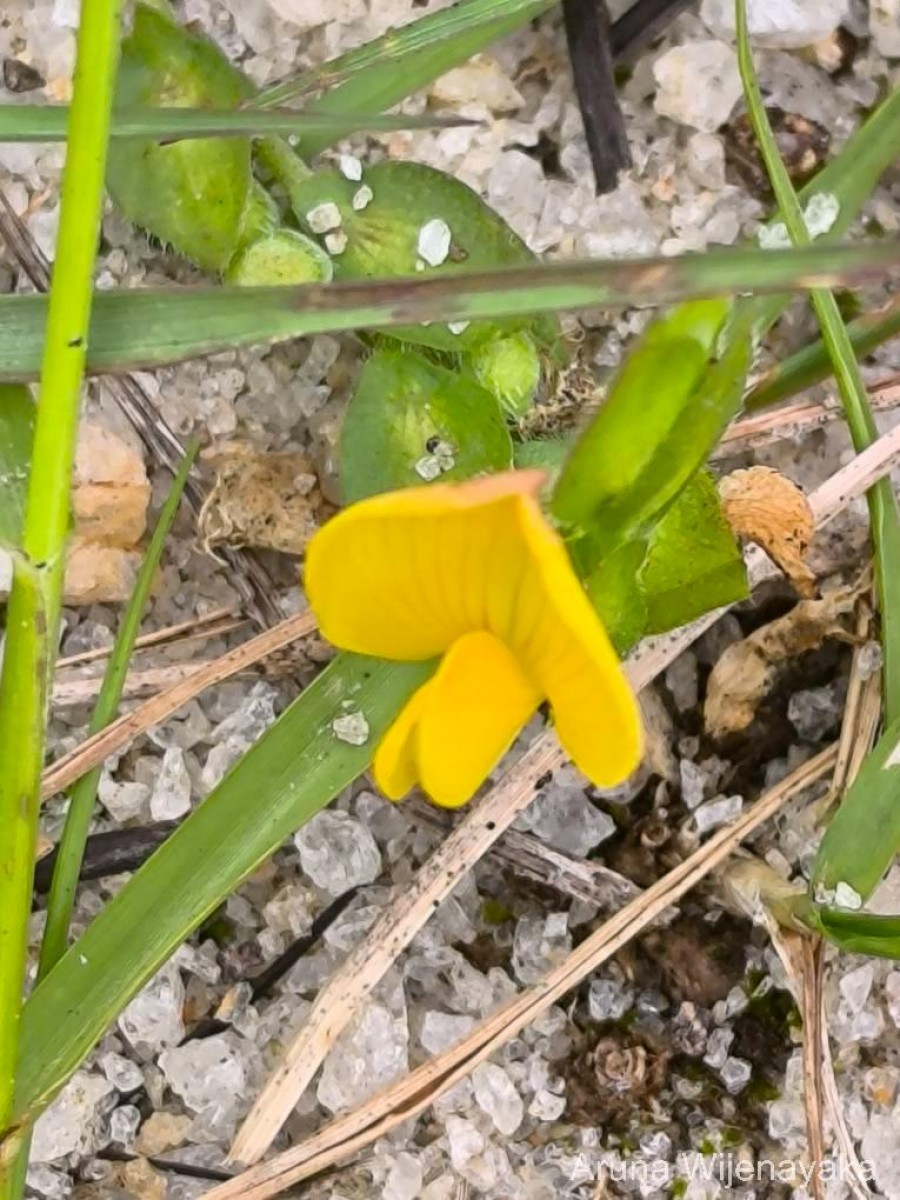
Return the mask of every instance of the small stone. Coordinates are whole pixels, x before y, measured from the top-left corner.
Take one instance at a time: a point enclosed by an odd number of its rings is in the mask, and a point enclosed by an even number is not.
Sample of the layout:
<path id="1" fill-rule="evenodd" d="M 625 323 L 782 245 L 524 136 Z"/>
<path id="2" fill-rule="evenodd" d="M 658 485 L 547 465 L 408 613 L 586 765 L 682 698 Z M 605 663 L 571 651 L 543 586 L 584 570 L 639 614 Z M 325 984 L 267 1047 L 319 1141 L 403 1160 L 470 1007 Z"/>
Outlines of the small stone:
<path id="1" fill-rule="evenodd" d="M 883 653 L 880 643 L 874 639 L 865 643 L 859 650 L 857 656 L 857 666 L 862 679 L 868 679 L 880 672 L 883 665 Z"/>
<path id="2" fill-rule="evenodd" d="M 820 742 L 840 721 L 842 709 L 834 684 L 828 684 L 821 687 L 797 691 L 791 696 L 787 710 L 788 719 L 803 740 L 812 743 Z"/>
<path id="3" fill-rule="evenodd" d="M 729 1094 L 737 1095 L 747 1086 L 752 1076 L 752 1066 L 748 1061 L 735 1057 L 727 1057 L 720 1070 L 721 1077 Z"/>
<path id="4" fill-rule="evenodd" d="M 688 759 L 682 759 L 679 764 L 682 799 L 688 809 L 695 809 L 703 802 L 707 780 L 707 775 L 698 765 Z"/>
<path id="5" fill-rule="evenodd" d="M 727 1060 L 729 1049 L 734 1039 L 734 1030 L 725 1027 L 715 1029 L 710 1033 L 703 1059 L 704 1063 L 715 1069 L 721 1068 Z"/>
<path id="6" fill-rule="evenodd" d="M 394 1158 L 389 1169 L 382 1192 L 381 1200 L 417 1200 L 421 1193 L 423 1178 L 423 1169 L 419 1159 L 409 1153 L 401 1151 Z"/>
<path id="7" fill-rule="evenodd" d="M 313 233 L 322 234 L 341 228 L 342 220 L 339 208 L 335 203 L 328 201 L 315 206 L 306 213 L 306 222 Z"/>
<path id="8" fill-rule="evenodd" d="M 180 973 L 172 964 L 167 964 L 127 1006 L 119 1017 L 118 1026 L 124 1036 L 139 1055 L 149 1059 L 162 1048 L 177 1045 L 185 1035 L 183 1015 L 185 993 Z"/>
<path id="9" fill-rule="evenodd" d="M 469 326 L 471 322 L 467 320 L 460 320 L 448 322 L 448 328 L 451 333 L 455 335 L 459 335 L 465 331 Z"/>
<path id="10" fill-rule="evenodd" d="M 442 468 L 439 459 L 434 455 L 429 454 L 422 457 L 415 462 L 414 467 L 415 472 L 426 482 L 431 482 L 440 476 L 442 472 Z"/>
<path id="11" fill-rule="evenodd" d="M 72 1153 L 83 1157 L 92 1154 L 105 1140 L 103 1133 L 104 1118 L 111 1105 L 109 1101 L 116 1095 L 113 1086 L 106 1077 L 79 1070 L 69 1081 L 51 1105 L 38 1119 L 34 1127 L 30 1162 L 37 1163 L 52 1163 Z"/>
<path id="12" fill-rule="evenodd" d="M 880 54 L 887 58 L 900 58 L 900 0 L 869 0 L 869 29 L 876 48 Z"/>
<path id="13" fill-rule="evenodd" d="M 140 1066 L 122 1055 L 112 1052 L 103 1055 L 100 1061 L 101 1068 L 106 1077 L 120 1093 L 125 1094 L 135 1091 L 144 1085 L 144 1076 Z"/>
<path id="14" fill-rule="evenodd" d="M 873 1114 L 863 1134 L 860 1149 L 860 1157 L 868 1165 L 878 1194 L 894 1200 L 900 1193 L 900 1120 L 896 1111 L 891 1114 Z"/>
<path id="15" fill-rule="evenodd" d="M 369 186 L 364 184 L 354 192 L 351 202 L 352 207 L 354 211 L 364 211 L 372 201 L 374 197 L 373 189 Z"/>
<path id="16" fill-rule="evenodd" d="M 563 767 L 559 770 L 534 801 L 525 815 L 523 823 L 542 840 L 555 849 L 578 858 L 584 858 L 597 846 L 615 833 L 616 826 L 611 817 L 593 804 L 583 790 L 587 781 L 572 768 Z"/>
<path id="17" fill-rule="evenodd" d="M 234 1118 L 236 1105 L 242 1100 L 247 1086 L 246 1066 L 234 1035 L 227 1033 L 190 1041 L 183 1045 L 165 1050 L 159 1057 L 159 1066 L 169 1086 L 182 1100 L 189 1110 L 205 1118 L 210 1128 L 221 1126 Z"/>
<path id="18" fill-rule="evenodd" d="M 141 454 L 127 442 L 107 429 L 90 422 L 84 422 L 79 429 L 73 478 L 72 508 L 76 535 L 86 541 L 130 549 L 140 540 L 146 529 L 146 517 L 150 496 L 150 486 Z"/>
<path id="19" fill-rule="evenodd" d="M 338 739 L 351 745 L 358 746 L 365 745 L 369 738 L 370 727 L 363 713 L 357 711 L 348 713 L 335 718 L 331 725 L 332 731 Z"/>
<path id="20" fill-rule="evenodd" d="M 338 161 L 339 169 L 342 175 L 350 181 L 357 182 L 361 180 L 363 170 L 361 160 L 354 155 L 345 153 L 340 155 Z"/>
<path id="21" fill-rule="evenodd" d="M 408 1033 L 405 1017 L 396 1016 L 384 1005 L 372 1002 L 342 1035 L 325 1060 L 316 1095 L 319 1102 L 332 1113 L 358 1106 L 381 1088 L 403 1076 L 408 1069 Z"/>
<path id="22" fill-rule="evenodd" d="M 550 1122 L 558 1120 L 563 1114 L 567 1106 L 567 1096 L 554 1093 L 546 1088 L 539 1088 L 528 1107 L 528 1113 L 537 1120 Z"/>
<path id="23" fill-rule="evenodd" d="M 804 219 L 807 231 L 811 238 L 816 238 L 822 236 L 830 231 L 834 225 L 840 213 L 840 202 L 835 194 L 827 192 L 816 192 L 810 198 L 804 210 Z"/>
<path id="24" fill-rule="evenodd" d="M 668 668 L 665 675 L 666 684 L 679 710 L 683 712 L 695 708 L 698 702 L 698 680 L 697 659 L 691 651 L 685 651 Z"/>
<path id="25" fill-rule="evenodd" d="M 136 1147 L 144 1155 L 155 1156 L 182 1145 L 187 1137 L 192 1121 L 189 1116 L 162 1111 L 152 1112 L 141 1127 L 137 1140 Z"/>
<path id="26" fill-rule="evenodd" d="M 508 74 L 494 58 L 481 54 L 462 66 L 450 70 L 438 77 L 431 87 L 431 97 L 437 102 L 457 107 L 471 103 L 484 106 L 496 113 L 506 113 L 515 111 L 525 103 L 522 95 L 511 81 Z"/>
<path id="27" fill-rule="evenodd" d="M 76 607 L 94 604 L 123 603 L 131 597 L 143 557 L 140 553 L 113 546 L 103 545 L 74 538 L 68 550 L 64 588 L 64 603 Z"/>
<path id="28" fill-rule="evenodd" d="M 463 1039 L 475 1025 L 475 1017 L 447 1013 L 430 1009 L 424 1016 L 419 1039 L 423 1048 L 431 1054 L 440 1054 Z"/>
<path id="29" fill-rule="evenodd" d="M 718 827 L 727 823 L 740 815 L 743 805 L 743 797 L 739 795 L 727 796 L 721 796 L 700 805 L 694 812 L 694 818 L 698 833 L 702 835 Z"/>
<path id="30" fill-rule="evenodd" d="M 512 963 L 515 974 L 522 983 L 531 984 L 540 982 L 553 967 L 559 964 L 571 950 L 571 937 L 567 929 L 567 913 L 551 913 L 546 918 L 527 916 L 517 922 L 513 944 Z"/>
<path id="31" fill-rule="evenodd" d="M 381 872 L 381 855 L 374 838 L 367 828 L 344 812 L 328 809 L 314 815 L 297 833 L 294 840 L 298 850 L 303 871 L 316 885 L 331 895 L 338 895 L 351 889 L 374 881 Z"/>
<path id="32" fill-rule="evenodd" d="M 114 1143 L 129 1148 L 133 1143 L 141 1122 L 140 1110 L 135 1105 L 125 1105 L 115 1109 L 111 1115 L 109 1128 L 110 1140 Z"/>
<path id="33" fill-rule="evenodd" d="M 874 971 L 872 963 L 866 963 L 840 978 L 839 989 L 844 1003 L 851 1014 L 855 1014 L 861 1012 L 865 1006 L 871 991 L 874 980 Z"/>
<path id="34" fill-rule="evenodd" d="M 449 1116 L 445 1123 L 445 1129 L 449 1145 L 451 1164 L 456 1171 L 462 1170 L 472 1158 L 482 1153 L 485 1148 L 485 1139 L 473 1122 L 456 1116 Z"/>
<path id="35" fill-rule="evenodd" d="M 191 780 L 188 772 L 183 750 L 174 746 L 165 751 L 150 802 L 151 817 L 156 821 L 177 820 L 191 809 Z"/>
<path id="36" fill-rule="evenodd" d="M 720 191 L 725 185 L 725 151 L 722 139 L 711 132 L 698 131 L 690 136 L 687 145 L 687 165 L 692 178 L 702 187 Z"/>
<path id="37" fill-rule="evenodd" d="M 450 228 L 444 220 L 439 218 L 433 218 L 425 223 L 419 230 L 417 242 L 417 251 L 422 260 L 430 266 L 438 266 L 445 262 L 449 254 L 452 240 Z"/>
<path id="38" fill-rule="evenodd" d="M 808 46 L 827 37 L 839 26 L 847 11 L 847 0 L 747 0 L 747 20 L 751 40 L 758 46 L 777 49 L 795 49 Z M 719 36 L 733 38 L 735 34 L 735 19 L 734 6 L 731 0 L 703 0 L 701 7 L 701 18 L 708 27 Z"/>
<path id="39" fill-rule="evenodd" d="M 113 779 L 107 770 L 103 771 L 98 787 L 98 799 L 112 819 L 121 824 L 141 816 L 149 799 L 150 789 L 147 785 L 134 781 L 119 782 Z"/>
<path id="40" fill-rule="evenodd" d="M 348 238 L 346 233 L 341 229 L 325 234 L 325 246 L 329 254 L 338 256 L 345 251 L 348 244 Z"/>
<path id="41" fill-rule="evenodd" d="M 634 990 L 611 978 L 594 979 L 590 986 L 588 997 L 588 1008 L 592 1020 L 601 1022 L 621 1019 L 632 1006 L 634 999 Z"/>
<path id="42" fill-rule="evenodd" d="M 736 56 L 732 48 L 720 40 L 692 41 L 672 48 L 658 58 L 652 67 L 657 89 L 654 105 L 657 112 L 679 123 L 707 133 L 713 133 L 727 121 L 742 91 Z"/>
<path id="43" fill-rule="evenodd" d="M 28 1167 L 26 1179 L 26 1187 L 29 1194 L 38 1196 L 45 1200 L 68 1200 L 72 1193 L 73 1187 L 73 1181 L 67 1173 L 55 1170 L 43 1164 L 36 1163 L 32 1161 Z"/>
<path id="44" fill-rule="evenodd" d="M 524 1107 L 523 1102 L 509 1076 L 500 1066 L 489 1062 L 485 1062 L 478 1065 L 472 1073 L 471 1078 L 476 1101 L 480 1108 L 489 1115 L 497 1131 L 506 1136 L 511 1136 L 518 1128 L 524 1116 Z"/>

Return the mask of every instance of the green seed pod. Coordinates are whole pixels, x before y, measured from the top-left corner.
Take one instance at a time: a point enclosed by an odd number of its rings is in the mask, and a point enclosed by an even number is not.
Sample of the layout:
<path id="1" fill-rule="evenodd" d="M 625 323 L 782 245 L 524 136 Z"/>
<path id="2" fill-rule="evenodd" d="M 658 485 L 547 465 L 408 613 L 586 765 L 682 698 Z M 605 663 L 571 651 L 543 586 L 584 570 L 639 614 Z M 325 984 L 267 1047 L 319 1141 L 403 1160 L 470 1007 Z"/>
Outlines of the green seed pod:
<path id="1" fill-rule="evenodd" d="M 367 169 L 355 180 L 334 169 L 321 170 L 290 188 L 290 201 L 298 222 L 309 233 L 321 238 L 334 261 L 336 279 L 380 278 L 490 269 L 506 265 L 534 263 L 536 257 L 510 228 L 469 186 L 431 167 L 411 162 L 381 162 Z M 469 351 L 503 332 L 530 329 L 541 347 L 555 353 L 560 338 L 556 319 L 546 316 L 502 320 L 402 326 L 383 331 L 396 338 L 453 353 Z"/>
<path id="2" fill-rule="evenodd" d="M 507 414 L 514 419 L 520 419 L 532 404 L 541 375 L 541 358 L 532 336 L 527 330 L 499 336 L 478 347 L 472 352 L 471 363 L 476 377 L 484 387 L 498 398 Z"/>
<path id="3" fill-rule="evenodd" d="M 110 194 L 126 216 L 206 270 L 224 271 L 240 243 L 243 217 L 251 190 L 251 151 L 249 138 L 208 138 L 176 141 L 168 144 L 134 139 L 115 139 L 110 146 L 107 181 Z M 211 42 L 185 30 L 157 10 L 138 3 L 131 35 L 123 43 L 116 102 L 119 107 L 237 107 L 250 93 L 251 85 Z"/>
<path id="4" fill-rule="evenodd" d="M 245 247 L 261 238 L 267 237 L 277 232 L 281 225 L 281 216 L 277 204 L 268 192 L 256 180 L 252 180 L 245 207 L 241 217 L 239 237 L 239 248 Z"/>
<path id="5" fill-rule="evenodd" d="M 314 282 L 329 282 L 333 275 L 332 263 L 327 254 L 312 240 L 290 229 L 280 229 L 251 243 L 238 253 L 224 276 L 228 282 L 246 286 L 279 285 L 293 285 Z"/>

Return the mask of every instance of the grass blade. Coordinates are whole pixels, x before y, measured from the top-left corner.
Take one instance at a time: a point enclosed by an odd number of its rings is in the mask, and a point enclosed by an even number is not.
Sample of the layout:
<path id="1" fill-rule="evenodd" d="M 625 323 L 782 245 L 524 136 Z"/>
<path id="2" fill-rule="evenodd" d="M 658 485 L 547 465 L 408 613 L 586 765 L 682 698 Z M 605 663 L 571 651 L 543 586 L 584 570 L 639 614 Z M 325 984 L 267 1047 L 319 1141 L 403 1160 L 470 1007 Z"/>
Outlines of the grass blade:
<path id="1" fill-rule="evenodd" d="M 343 653 L 323 672 L 105 908 L 37 988 L 25 1006 L 22 1033 L 22 1067 L 16 1096 L 16 1120 L 31 1123 L 127 1002 L 199 923 L 295 830 L 368 766 L 376 742 L 407 698 L 432 670 L 432 664 L 394 664 Z M 368 742 L 359 748 L 338 740 L 331 731 L 331 721 L 345 710 L 348 702 L 364 714 L 371 730 Z"/>
<path id="2" fill-rule="evenodd" d="M 0 507 L 0 549 L 17 550 L 20 545 L 32 448 L 35 408 L 29 388 L 18 384 L 0 385 L 0 480 L 2 484 L 2 503 Z"/>
<path id="3" fill-rule="evenodd" d="M 662 302 L 671 299 L 748 291 L 804 290 L 838 281 L 851 284 L 885 277 L 900 261 L 900 240 L 871 245 L 821 246 L 763 253 L 751 249 L 629 261 L 569 261 L 484 272 L 450 271 L 439 277 L 384 280 L 284 288 L 201 287 L 180 289 L 102 291 L 97 295 L 90 335 L 89 370 L 110 373 L 137 368 L 150 368 L 243 345 L 269 342 L 312 334 L 421 322 L 516 316 L 535 312 Z M 0 382 L 35 378 L 39 367 L 47 300 L 40 296 L 0 296 Z"/>
<path id="4" fill-rule="evenodd" d="M 116 139 L 164 139 L 173 141 L 187 138 L 249 136 L 278 133 L 298 134 L 305 142 L 306 136 L 336 140 L 360 131 L 383 132 L 406 129 L 478 124 L 465 118 L 443 117 L 426 114 L 422 116 L 349 113 L 306 112 L 286 109 L 246 110 L 223 110 L 179 108 L 149 108 L 145 109 L 116 109 L 112 119 L 110 137 Z M 18 106 L 0 105 L 0 142 L 22 142 L 35 143 L 65 141 L 70 109 L 66 106 Z"/>
<path id="5" fill-rule="evenodd" d="M 104 728 L 114 717 L 119 706 L 132 653 L 167 536 L 178 510 L 180 499 L 198 448 L 195 442 L 188 450 L 177 473 L 144 556 L 104 677 L 100 692 L 88 726 L 89 736 Z M 39 982 L 64 954 L 79 875 L 101 770 L 98 766 L 82 777 L 72 790 L 48 900 L 46 924 L 42 941 L 38 975 Z"/>
<path id="6" fill-rule="evenodd" d="M 867 495 L 875 554 L 884 657 L 884 699 L 886 719 L 891 722 L 900 715 L 900 513 L 890 480 L 881 480 Z M 802 210 L 782 160 L 768 120 L 755 72 L 750 45 L 745 0 L 736 0 L 736 21 L 738 41 L 738 59 L 749 113 L 759 147 L 791 242 L 796 246 L 807 246 L 810 241 Z M 812 289 L 810 298 L 832 363 L 852 440 L 858 452 L 866 448 L 878 435 L 869 405 L 866 391 L 852 345 L 833 294 L 825 288 Z"/>
<path id="7" fill-rule="evenodd" d="M 775 404 L 800 392 L 829 377 L 833 370 L 829 352 L 823 341 L 819 340 L 796 353 L 769 370 L 758 380 L 744 399 L 746 410 L 753 411 Z M 885 342 L 900 335 L 900 298 L 891 301 L 873 312 L 864 314 L 850 323 L 846 328 L 853 350 L 857 357 L 862 357 Z"/>
<path id="8" fill-rule="evenodd" d="M 366 111 L 375 111 L 392 106 L 436 77 L 551 8 L 555 0 L 463 0 L 449 8 L 425 16 L 401 28 L 388 30 L 385 34 L 324 64 L 261 91 L 247 106 L 252 107 L 278 105 L 320 89 L 328 89 L 326 94 L 312 106 L 315 112 L 345 113 L 361 104 Z"/>
<path id="9" fill-rule="evenodd" d="M 19 1031 L 26 957 L 48 689 L 56 649 L 69 514 L 69 494 L 92 296 L 92 276 L 102 208 L 107 139 L 118 55 L 121 0 L 95 0 L 82 5 L 66 161 L 61 190 L 61 208 L 57 250 L 40 359 L 40 387 L 20 558 L 16 562 L 7 616 L 8 635 L 0 685 L 0 827 L 4 835 L 0 843 L 0 1129 L 7 1127 L 12 1114 L 20 1056 Z M 0 1153 L 0 1198 L 15 1196 L 15 1138 Z"/>

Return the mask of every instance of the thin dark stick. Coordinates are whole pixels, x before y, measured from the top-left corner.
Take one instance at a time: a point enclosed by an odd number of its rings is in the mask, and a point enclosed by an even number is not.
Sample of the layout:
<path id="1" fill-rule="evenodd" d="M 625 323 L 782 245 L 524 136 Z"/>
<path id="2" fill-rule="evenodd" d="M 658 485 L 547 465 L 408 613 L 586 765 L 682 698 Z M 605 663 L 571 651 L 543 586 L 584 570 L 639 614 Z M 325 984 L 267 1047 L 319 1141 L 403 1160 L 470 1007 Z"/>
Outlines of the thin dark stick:
<path id="1" fill-rule="evenodd" d="M 359 887 L 354 887 L 340 895 L 318 914 L 311 924 L 309 933 L 298 938 L 277 958 L 257 975 L 250 980 L 254 1001 L 267 996 L 281 979 L 321 938 L 324 933 L 348 906 L 358 893 Z"/>
<path id="2" fill-rule="evenodd" d="M 611 31 L 612 54 L 617 64 L 629 63 L 640 50 L 653 41 L 678 14 L 687 8 L 692 0 L 638 0 L 635 4 L 613 23 Z"/>
<path id="3" fill-rule="evenodd" d="M 90 835 L 86 842 L 80 875 L 80 881 L 89 881 L 137 870 L 147 859 L 168 837 L 178 824 L 175 820 L 135 828 L 107 831 Z M 35 871 L 34 888 L 36 894 L 43 895 L 49 891 L 58 851 L 55 849 L 37 863 Z"/>
<path id="4" fill-rule="evenodd" d="M 159 413 L 149 395 L 137 379 L 129 375 L 102 377 L 101 382 L 117 401 L 153 459 L 174 474 L 184 457 L 184 447 Z M 231 581 L 239 594 L 249 616 L 262 628 L 276 624 L 283 616 L 272 598 L 277 590 L 267 571 L 252 552 L 227 548 L 218 551 L 232 569 Z M 0 234 L 37 291 L 46 292 L 50 282 L 50 264 L 22 220 L 10 204 L 4 192 L 0 191 Z M 184 496 L 195 513 L 199 514 L 205 499 L 205 492 L 193 474 L 184 488 Z"/>
<path id="5" fill-rule="evenodd" d="M 619 106 L 614 74 L 609 13 L 604 0 L 563 0 L 563 13 L 569 54 L 575 87 L 594 174 L 596 189 L 599 194 L 609 192 L 617 188 L 619 172 L 632 164 L 623 114 Z"/>

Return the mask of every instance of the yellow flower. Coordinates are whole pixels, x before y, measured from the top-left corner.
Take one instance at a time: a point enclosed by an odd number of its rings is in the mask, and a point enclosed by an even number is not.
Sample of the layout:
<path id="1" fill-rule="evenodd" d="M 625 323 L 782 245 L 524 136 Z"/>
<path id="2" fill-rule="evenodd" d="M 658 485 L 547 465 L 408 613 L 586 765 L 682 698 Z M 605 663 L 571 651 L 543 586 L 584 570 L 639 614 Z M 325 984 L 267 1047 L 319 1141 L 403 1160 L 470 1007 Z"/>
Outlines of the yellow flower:
<path id="1" fill-rule="evenodd" d="M 573 571 L 564 545 L 542 515 L 536 497 L 545 477 L 541 471 L 518 471 L 460 484 L 435 485 L 380 495 L 351 506 L 327 523 L 311 540 L 306 563 L 306 591 L 324 636 L 340 648 L 392 660 L 423 661 L 443 656 L 434 675 L 413 695 L 378 746 L 373 763 L 376 781 L 388 798 L 400 799 L 417 783 L 439 804 L 457 807 L 473 795 L 544 699 L 549 699 L 560 743 L 580 770 L 598 786 L 614 786 L 636 769 L 642 749 L 638 709 L 604 629 Z"/>

